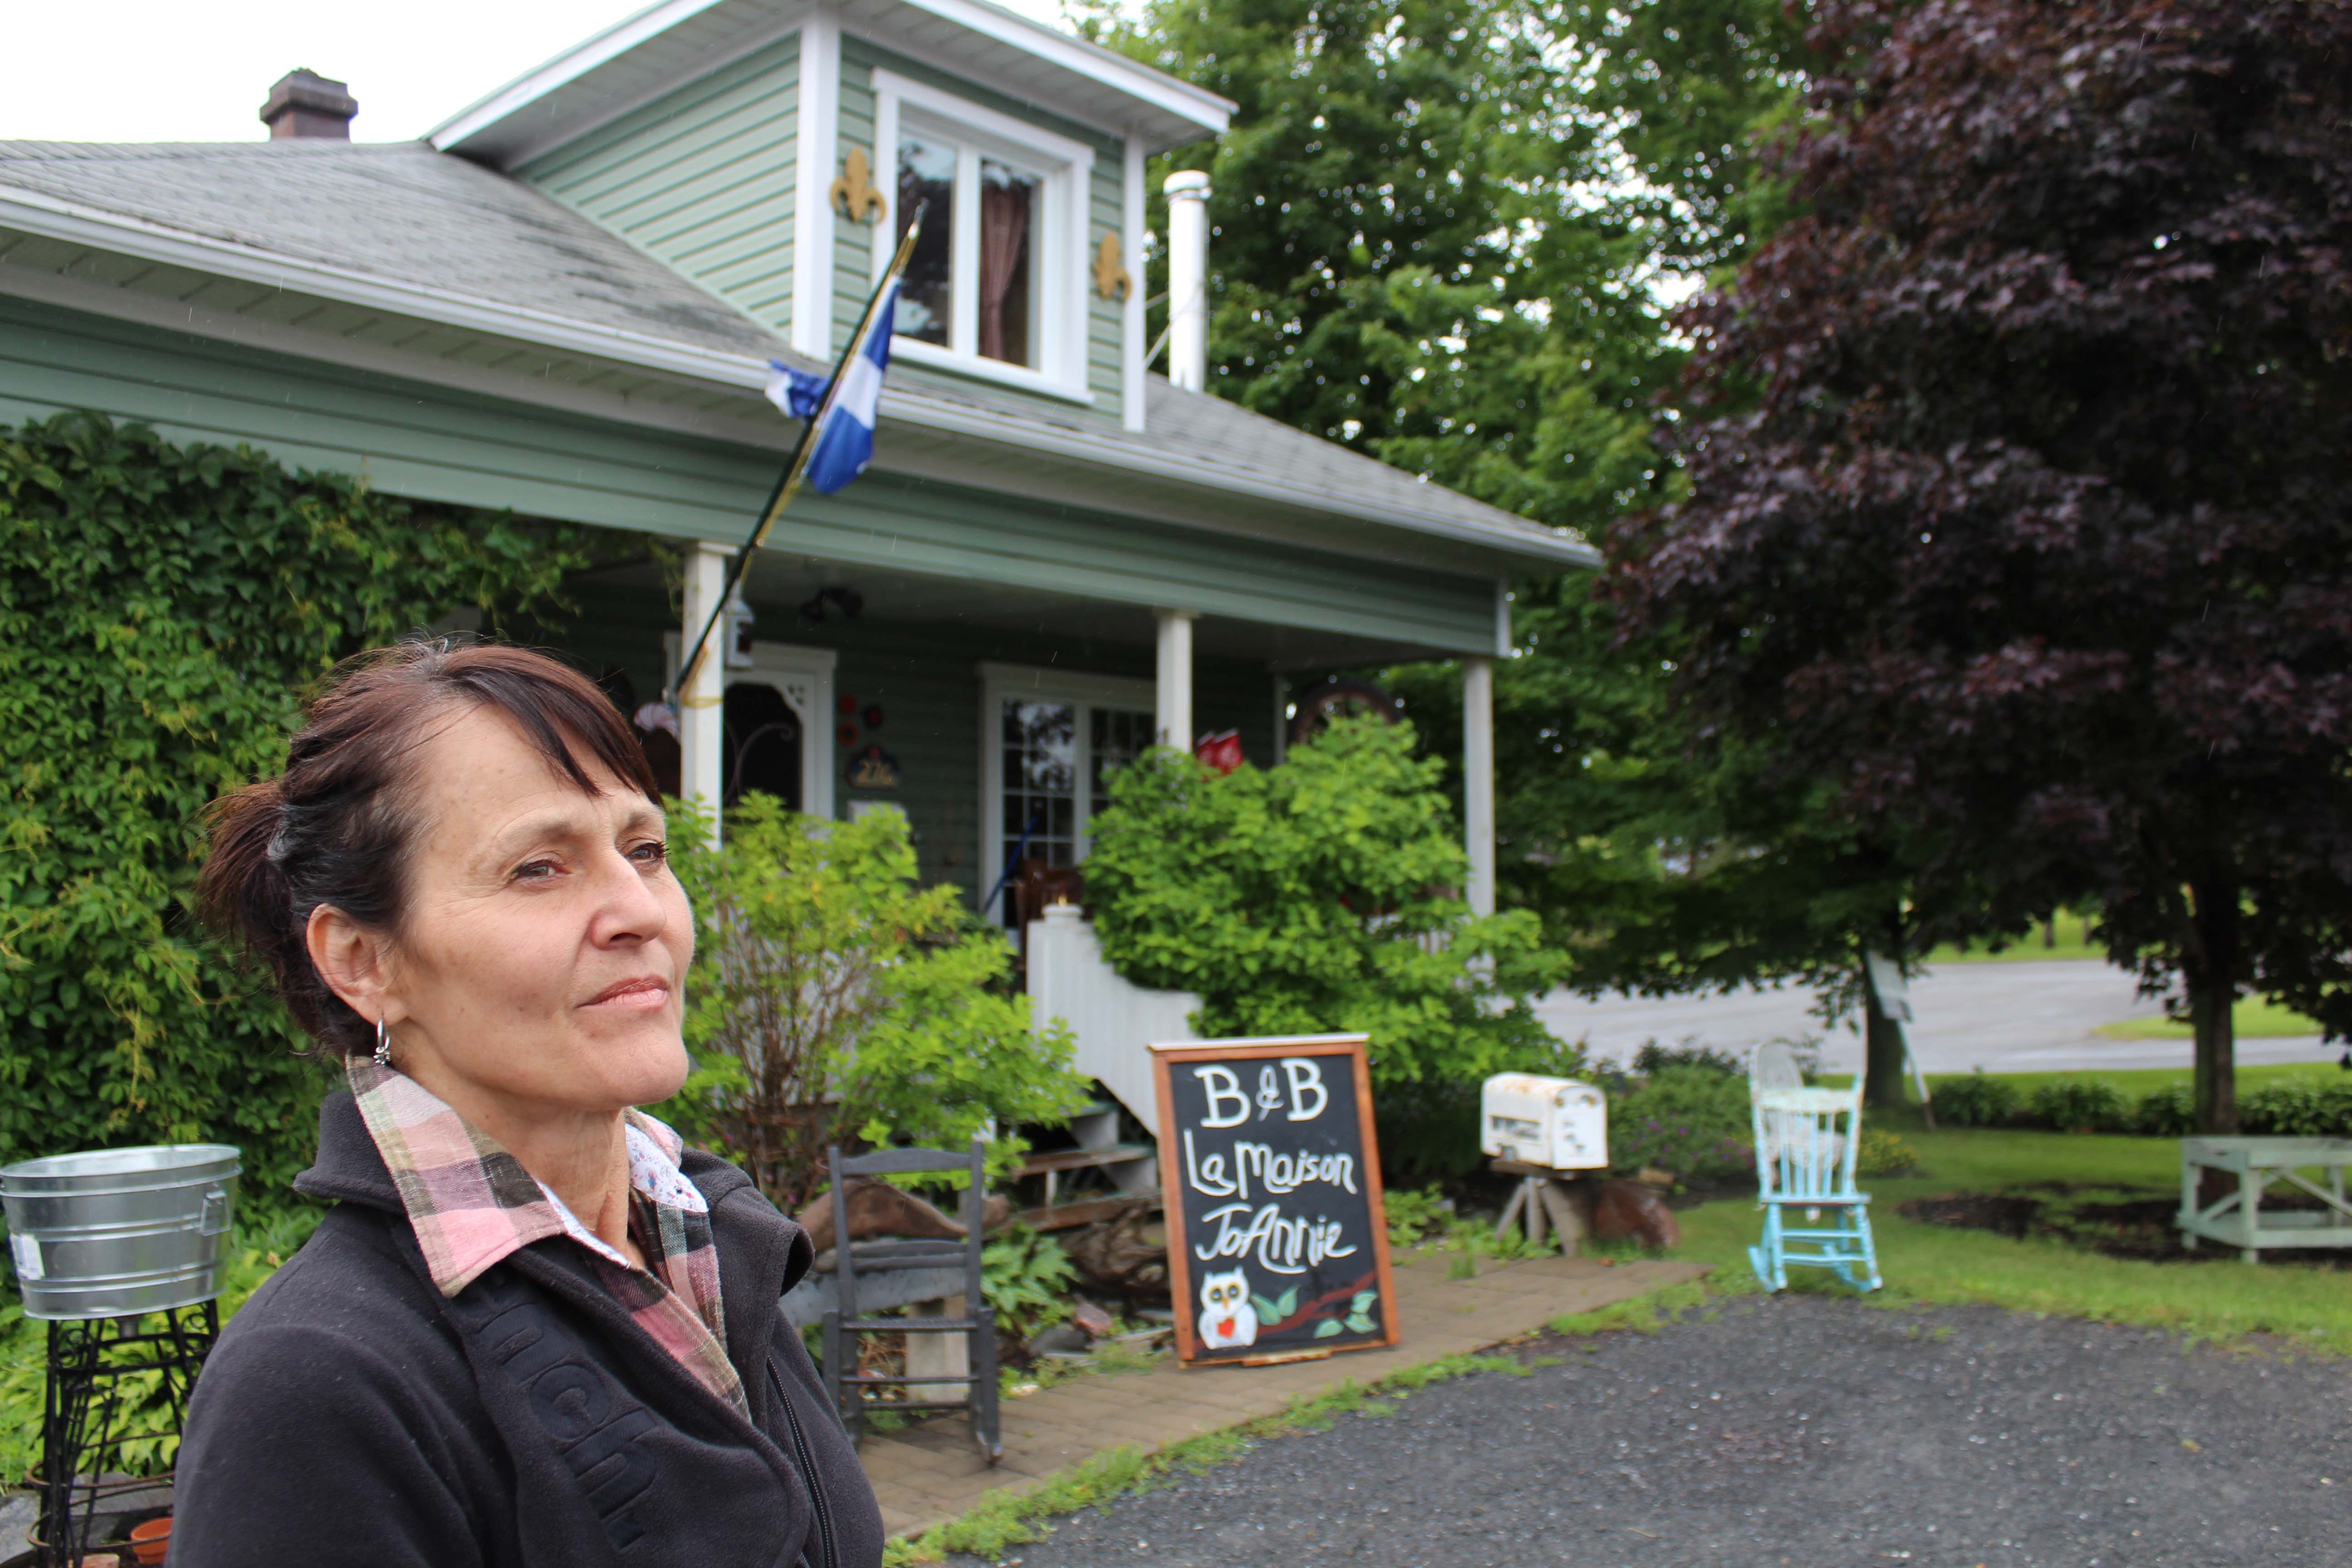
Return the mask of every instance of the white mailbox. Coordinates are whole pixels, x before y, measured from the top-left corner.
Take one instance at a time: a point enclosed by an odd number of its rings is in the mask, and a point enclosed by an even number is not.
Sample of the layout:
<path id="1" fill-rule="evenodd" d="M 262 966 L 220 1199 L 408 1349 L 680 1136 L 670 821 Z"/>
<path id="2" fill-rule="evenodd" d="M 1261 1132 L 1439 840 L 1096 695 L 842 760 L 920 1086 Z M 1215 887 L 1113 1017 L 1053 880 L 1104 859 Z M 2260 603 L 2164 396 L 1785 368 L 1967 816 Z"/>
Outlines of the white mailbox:
<path id="1" fill-rule="evenodd" d="M 1601 1089 L 1578 1080 L 1523 1074 L 1502 1074 L 1485 1080 L 1482 1096 L 1482 1149 L 1485 1153 L 1527 1164 L 1564 1171 L 1599 1170 L 1608 1165 L 1606 1104 Z"/>

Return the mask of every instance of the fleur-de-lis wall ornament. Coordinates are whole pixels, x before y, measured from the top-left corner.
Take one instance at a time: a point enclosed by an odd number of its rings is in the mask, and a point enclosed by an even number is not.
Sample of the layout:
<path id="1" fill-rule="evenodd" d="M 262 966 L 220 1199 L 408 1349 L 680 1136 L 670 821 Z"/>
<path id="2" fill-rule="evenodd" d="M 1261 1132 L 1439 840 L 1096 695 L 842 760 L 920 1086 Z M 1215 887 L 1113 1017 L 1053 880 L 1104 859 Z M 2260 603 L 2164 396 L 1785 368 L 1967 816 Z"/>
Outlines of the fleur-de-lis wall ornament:
<path id="1" fill-rule="evenodd" d="M 871 166 L 865 150 L 852 146 L 844 162 L 844 173 L 830 186 L 829 196 L 834 208 L 845 217 L 856 220 L 862 216 L 870 226 L 887 215 L 886 194 L 873 183 Z"/>
<path id="2" fill-rule="evenodd" d="M 1108 300 L 1124 300 L 1132 289 L 1132 280 L 1129 274 L 1121 265 L 1121 249 L 1118 231 L 1112 230 L 1104 233 L 1098 246 L 1093 269 L 1097 291 L 1099 297 Z"/>

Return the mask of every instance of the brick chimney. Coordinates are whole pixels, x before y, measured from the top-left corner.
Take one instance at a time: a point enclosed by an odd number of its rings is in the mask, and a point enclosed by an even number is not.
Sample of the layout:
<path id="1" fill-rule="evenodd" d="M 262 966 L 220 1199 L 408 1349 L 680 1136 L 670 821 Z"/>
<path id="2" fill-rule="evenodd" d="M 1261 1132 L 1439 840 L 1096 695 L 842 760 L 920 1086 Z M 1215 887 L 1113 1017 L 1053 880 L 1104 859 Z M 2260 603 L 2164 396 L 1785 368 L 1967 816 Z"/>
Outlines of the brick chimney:
<path id="1" fill-rule="evenodd" d="M 271 139 L 307 138 L 350 140 L 349 122 L 358 110 L 356 100 L 349 95 L 344 82 L 327 79 L 304 68 L 283 76 L 272 88 L 258 118 L 270 128 Z"/>

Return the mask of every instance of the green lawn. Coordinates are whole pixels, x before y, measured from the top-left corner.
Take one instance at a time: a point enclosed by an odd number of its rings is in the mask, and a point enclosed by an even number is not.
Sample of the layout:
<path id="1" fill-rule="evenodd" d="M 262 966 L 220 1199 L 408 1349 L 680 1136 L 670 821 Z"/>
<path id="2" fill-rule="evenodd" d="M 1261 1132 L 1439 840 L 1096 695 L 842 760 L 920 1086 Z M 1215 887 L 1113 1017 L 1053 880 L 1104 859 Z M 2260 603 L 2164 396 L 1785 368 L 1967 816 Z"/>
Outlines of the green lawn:
<path id="1" fill-rule="evenodd" d="M 2088 942 L 2088 921 L 2070 913 L 2062 913 L 2056 921 L 2055 945 L 2044 946 L 2044 931 L 2039 927 L 2027 936 L 1997 951 L 1980 942 L 1964 946 L 1946 942 L 1930 950 L 1925 960 L 1930 963 L 2001 962 L 2044 962 L 2064 960 L 2106 960 L 2105 950 Z"/>
<path id="2" fill-rule="evenodd" d="M 2241 1038 L 2311 1036 L 2322 1033 L 2319 1024 L 2290 1009 L 2259 999 L 2251 998 L 2240 1001 L 2233 1008 L 2234 1034 Z M 2128 1019 L 2101 1026 L 2093 1032 L 2102 1037 L 2116 1039 L 2192 1038 L 2192 1026 L 2160 1016 Z"/>
<path id="3" fill-rule="evenodd" d="M 1867 1181 L 1885 1289 L 1871 1300 L 1888 1306 L 1985 1303 L 2015 1310 L 2149 1326 L 2204 1340 L 2230 1341 L 2252 1333 L 2273 1334 L 2325 1354 L 2352 1355 L 2352 1274 L 2297 1264 L 2242 1265 L 2225 1253 L 2195 1262 L 2140 1262 L 2042 1241 L 1910 1222 L 1895 1211 L 1906 1200 L 1955 1191 L 1996 1192 L 2036 1183 L 2080 1183 L 2127 1195 L 2178 1194 L 2178 1144 L 2168 1140 L 2012 1131 L 1973 1131 L 1903 1133 L 1921 1156 L 1921 1169 L 1911 1176 Z M 1685 1243 L 1675 1254 L 1716 1265 L 1710 1286 L 1742 1292 L 1756 1289 L 1745 1253 L 1760 1231 L 1759 1211 L 1747 1199 L 1727 1199 L 1679 1212 Z M 1792 1289 L 1841 1294 L 1844 1289 L 1822 1270 L 1792 1271 Z"/>

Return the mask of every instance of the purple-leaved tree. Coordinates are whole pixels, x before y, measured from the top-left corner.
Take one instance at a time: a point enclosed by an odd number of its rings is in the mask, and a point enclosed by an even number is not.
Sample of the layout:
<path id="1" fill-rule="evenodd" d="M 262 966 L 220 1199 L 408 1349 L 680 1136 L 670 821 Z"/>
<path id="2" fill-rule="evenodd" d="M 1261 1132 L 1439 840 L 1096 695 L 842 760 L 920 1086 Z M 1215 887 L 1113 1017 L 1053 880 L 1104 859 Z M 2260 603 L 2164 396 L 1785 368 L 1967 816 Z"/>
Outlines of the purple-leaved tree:
<path id="1" fill-rule="evenodd" d="M 1927 923 L 2017 933 L 2063 900 L 2095 899 L 2106 950 L 2153 986 L 2179 982 L 2195 1028 L 2200 1126 L 2234 1131 L 2231 1003 L 2247 992 L 2279 998 L 2352 1037 L 2352 5 L 2338 0 L 1831 0 L 1818 10 L 1816 44 L 1853 67 L 1820 81 L 1782 168 L 1806 211 L 1685 320 L 1696 345 L 1675 454 L 1689 473 L 1688 500 L 1625 521 L 1614 534 L 1609 586 L 1633 636 L 1672 628 L 1690 640 L 1679 689 L 1707 723 L 1772 751 L 1790 773 L 1833 781 L 1851 817 L 1931 845 L 1911 887 Z"/>

